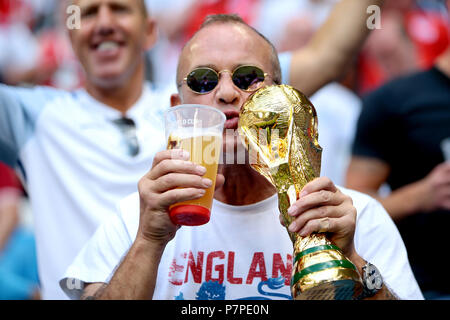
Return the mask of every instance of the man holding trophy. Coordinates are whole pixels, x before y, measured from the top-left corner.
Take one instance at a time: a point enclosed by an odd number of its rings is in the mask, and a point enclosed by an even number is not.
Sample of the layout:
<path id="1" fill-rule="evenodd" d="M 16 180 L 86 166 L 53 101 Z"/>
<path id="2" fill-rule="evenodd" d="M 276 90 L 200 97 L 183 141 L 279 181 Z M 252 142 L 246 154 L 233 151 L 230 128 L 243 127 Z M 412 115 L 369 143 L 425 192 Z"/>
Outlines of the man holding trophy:
<path id="1" fill-rule="evenodd" d="M 275 50 L 267 40 L 235 16 L 215 16 L 207 21 L 184 48 L 180 57 L 177 79 L 179 93 L 172 96 L 171 105 L 188 104 L 207 105 L 219 110 L 226 116 L 222 147 L 222 161 L 219 166 L 210 221 L 196 227 L 175 225 L 169 215 L 170 207 L 184 201 L 201 198 L 215 184 L 209 179 L 204 179 L 205 169 L 192 162 L 189 154 L 178 149 L 159 152 L 155 157 L 152 168 L 139 182 L 139 194 L 133 194 L 121 202 L 119 215 L 101 227 L 83 249 L 60 282 L 61 287 L 71 298 L 130 299 L 394 299 L 423 299 L 409 265 L 405 247 L 395 226 L 381 205 L 367 195 L 335 186 L 327 177 L 318 177 L 320 169 L 320 147 L 315 144 L 315 113 L 305 97 L 289 86 L 285 90 L 301 102 L 297 105 L 289 99 L 278 101 L 279 95 L 266 91 L 265 86 L 280 85 L 280 70 Z M 292 106 L 300 116 L 281 121 L 285 115 L 275 112 L 279 102 Z M 304 152 L 303 162 L 297 166 L 278 161 L 285 153 L 289 158 L 297 152 Z M 259 105 L 270 106 L 264 110 L 256 110 L 256 131 L 251 121 L 243 122 L 245 112 Z M 321 238 L 326 233 L 326 239 L 293 252 L 293 247 L 301 246 L 297 240 Z M 252 147 L 251 133 L 259 133 L 261 128 L 267 134 Z M 296 176 L 304 175 L 294 182 L 295 188 L 278 182 Z M 277 145 L 272 139 L 271 128 L 281 129 Z M 261 92 L 269 92 L 263 102 L 251 99 Z M 288 232 L 279 222 L 280 210 Z M 289 149 L 297 138 L 299 146 Z M 235 133 L 240 126 L 242 139 Z M 250 149 L 246 153 L 242 141 Z M 279 163 L 276 167 L 267 158 Z M 332 274 L 326 280 L 323 273 Z M 284 197 L 289 201 L 278 201 Z"/>

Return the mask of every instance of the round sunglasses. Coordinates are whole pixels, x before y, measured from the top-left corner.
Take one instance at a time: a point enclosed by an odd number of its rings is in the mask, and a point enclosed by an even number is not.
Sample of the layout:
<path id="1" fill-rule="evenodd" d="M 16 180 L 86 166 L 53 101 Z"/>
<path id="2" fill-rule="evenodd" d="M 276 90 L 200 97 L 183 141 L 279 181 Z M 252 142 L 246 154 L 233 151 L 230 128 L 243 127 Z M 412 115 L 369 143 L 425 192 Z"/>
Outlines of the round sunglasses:
<path id="1" fill-rule="evenodd" d="M 191 71 L 183 80 L 192 91 L 198 94 L 206 94 L 212 91 L 217 85 L 219 81 L 220 74 L 224 72 L 230 72 L 232 75 L 232 80 L 235 86 L 244 91 L 248 91 L 249 92 L 254 91 L 260 88 L 264 82 L 265 78 L 269 75 L 256 66 L 244 65 L 236 68 L 234 71 L 224 70 L 218 72 L 211 68 L 207 67 L 200 67 Z"/>

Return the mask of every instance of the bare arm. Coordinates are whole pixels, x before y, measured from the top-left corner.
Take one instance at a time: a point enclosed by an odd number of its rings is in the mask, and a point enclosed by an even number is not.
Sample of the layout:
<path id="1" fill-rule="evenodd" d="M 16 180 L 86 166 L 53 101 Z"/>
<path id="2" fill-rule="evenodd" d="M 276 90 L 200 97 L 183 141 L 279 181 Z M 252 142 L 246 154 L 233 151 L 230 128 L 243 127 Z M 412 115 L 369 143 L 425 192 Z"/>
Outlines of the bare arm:
<path id="1" fill-rule="evenodd" d="M 84 288 L 83 293 L 80 299 L 83 300 L 95 300 L 99 297 L 98 296 L 102 294 L 103 290 L 107 287 L 107 283 L 88 283 Z"/>
<path id="2" fill-rule="evenodd" d="M 439 165 L 425 178 L 405 186 L 394 191 L 388 196 L 384 198 L 379 197 L 377 191 L 381 185 L 385 182 L 390 172 L 390 168 L 388 164 L 382 161 L 373 158 L 359 157 L 353 156 L 347 172 L 347 187 L 353 189 L 369 194 L 379 200 L 386 210 L 395 221 L 400 220 L 405 217 L 420 212 L 426 212 L 434 210 L 438 208 L 450 208 L 450 163 L 445 163 Z"/>
<path id="3" fill-rule="evenodd" d="M 381 6 L 384 0 L 341 0 L 335 7 L 326 21 L 314 35 L 312 39 L 307 46 L 293 52 L 290 70 L 290 76 L 289 83 L 309 96 L 326 84 L 340 77 L 342 74 L 351 63 L 356 54 L 363 44 L 370 31 L 367 27 L 366 22 L 368 18 L 367 9 L 370 5 L 376 5 Z"/>
<path id="4" fill-rule="evenodd" d="M 12 233 L 17 226 L 19 221 L 18 209 L 19 195 L 14 194 L 8 195 L 3 195 L 4 200 L 0 200 L 0 253 L 8 241 Z"/>
<path id="5" fill-rule="evenodd" d="M 390 171 L 389 165 L 383 161 L 374 158 L 354 156 L 351 159 L 347 172 L 346 179 L 346 187 L 357 190 L 375 197 L 377 197 L 378 188 L 386 181 Z"/>
<path id="6" fill-rule="evenodd" d="M 126 299 L 140 300 L 152 298 L 156 282 L 158 266 L 165 246 L 155 245 L 144 239 L 137 239 L 115 273 L 109 284 L 101 283 L 93 283 L 86 286 L 81 299 L 87 300 L 100 299 Z"/>
<path id="7" fill-rule="evenodd" d="M 180 8 L 169 7 L 165 10 L 157 15 L 156 18 L 158 24 L 161 29 L 168 38 L 168 39 L 172 41 L 176 41 L 178 36 L 183 33 L 187 23 L 191 18 L 198 8 L 200 4 L 200 0 L 193 0 L 188 3 Z"/>

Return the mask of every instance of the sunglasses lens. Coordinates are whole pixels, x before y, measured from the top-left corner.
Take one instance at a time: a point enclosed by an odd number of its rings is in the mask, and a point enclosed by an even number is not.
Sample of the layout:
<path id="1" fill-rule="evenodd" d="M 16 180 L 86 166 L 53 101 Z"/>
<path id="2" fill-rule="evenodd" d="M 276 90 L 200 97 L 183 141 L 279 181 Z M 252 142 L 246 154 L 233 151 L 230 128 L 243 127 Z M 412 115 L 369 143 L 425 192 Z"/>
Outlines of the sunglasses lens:
<path id="1" fill-rule="evenodd" d="M 264 72 L 257 67 L 253 66 L 243 66 L 236 69 L 233 75 L 233 81 L 236 86 L 243 90 L 256 90 L 261 86 L 264 81 Z"/>
<path id="2" fill-rule="evenodd" d="M 187 81 L 186 82 L 189 87 L 194 91 L 200 93 L 206 93 L 211 91 L 215 88 L 218 83 L 218 75 L 214 70 L 205 68 L 194 69 L 187 77 Z"/>

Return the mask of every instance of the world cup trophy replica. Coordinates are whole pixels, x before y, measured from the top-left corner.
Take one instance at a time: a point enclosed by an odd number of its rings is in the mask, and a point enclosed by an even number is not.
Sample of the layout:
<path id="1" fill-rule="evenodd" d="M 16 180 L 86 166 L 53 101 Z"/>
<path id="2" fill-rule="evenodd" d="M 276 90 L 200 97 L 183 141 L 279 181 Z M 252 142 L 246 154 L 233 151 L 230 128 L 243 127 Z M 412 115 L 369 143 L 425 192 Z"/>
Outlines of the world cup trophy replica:
<path id="1" fill-rule="evenodd" d="M 322 149 L 318 143 L 317 115 L 314 107 L 304 94 L 290 86 L 284 85 L 275 85 L 262 88 L 252 94 L 244 104 L 241 110 L 238 130 L 243 144 L 248 150 L 250 165 L 272 183 L 277 189 L 279 210 L 283 218 L 286 229 L 294 219 L 287 212 L 288 208 L 299 199 L 299 195 L 302 189 L 307 183 L 320 175 Z M 341 300 L 357 299 L 363 288 L 360 276 L 352 262 L 347 259 L 339 248 L 326 237 L 325 233 L 314 233 L 306 237 L 288 231 L 294 247 L 291 283 L 291 294 L 294 299 Z"/>

